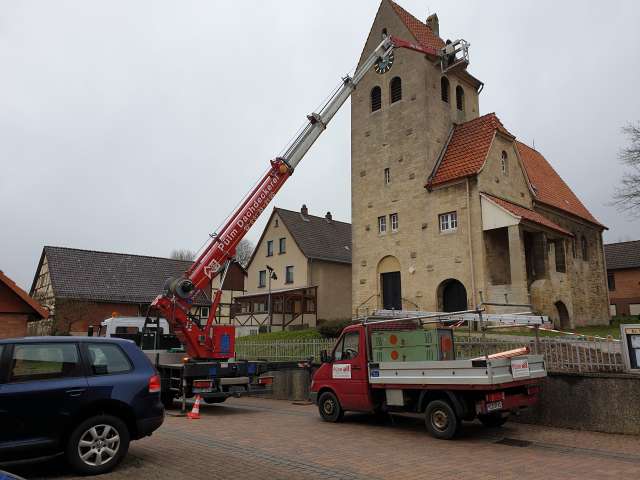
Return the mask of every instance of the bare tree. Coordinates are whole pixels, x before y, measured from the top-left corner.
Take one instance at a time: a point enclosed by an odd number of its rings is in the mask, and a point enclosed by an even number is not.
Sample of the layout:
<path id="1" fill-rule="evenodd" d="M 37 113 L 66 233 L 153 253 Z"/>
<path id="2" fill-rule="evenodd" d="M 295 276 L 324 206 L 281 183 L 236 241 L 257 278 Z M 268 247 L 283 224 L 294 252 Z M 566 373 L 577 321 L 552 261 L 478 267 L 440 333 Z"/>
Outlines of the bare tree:
<path id="1" fill-rule="evenodd" d="M 170 258 L 178 260 L 192 261 L 195 260 L 195 254 L 196 253 L 191 250 L 187 249 L 176 249 L 171 252 Z"/>
<path id="2" fill-rule="evenodd" d="M 623 131 L 628 137 L 630 144 L 619 152 L 619 158 L 622 163 L 630 168 L 623 178 L 619 187 L 613 197 L 613 203 L 620 211 L 626 211 L 635 216 L 640 216 L 640 124 L 636 125 L 630 124 L 623 128 Z"/>
<path id="3" fill-rule="evenodd" d="M 249 240 L 245 238 L 241 240 L 236 249 L 236 259 L 240 264 L 244 268 L 246 268 L 251 258 L 254 248 L 254 244 Z"/>

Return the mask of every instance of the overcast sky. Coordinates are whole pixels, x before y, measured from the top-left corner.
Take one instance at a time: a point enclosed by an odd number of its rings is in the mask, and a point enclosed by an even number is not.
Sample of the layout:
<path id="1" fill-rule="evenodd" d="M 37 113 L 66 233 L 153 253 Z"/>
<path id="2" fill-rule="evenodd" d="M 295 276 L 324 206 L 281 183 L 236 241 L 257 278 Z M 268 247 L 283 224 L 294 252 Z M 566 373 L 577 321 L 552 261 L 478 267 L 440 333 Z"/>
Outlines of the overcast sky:
<path id="1" fill-rule="evenodd" d="M 378 7 L 379 1 L 144 1 L 0 1 L 0 268 L 28 290 L 44 245 L 166 256 L 175 248 L 198 249 L 299 128 L 305 118 L 356 63 Z M 607 242 L 640 238 L 640 221 L 630 219 L 607 205 L 623 171 L 616 154 L 626 140 L 619 129 L 628 122 L 640 120 L 640 96 L 636 90 L 640 76 L 640 1 L 612 2 L 398 0 L 401 5 L 421 19 L 437 11 L 442 38 L 464 38 L 471 43 L 471 72 L 487 84 L 480 98 L 481 114 L 495 111 L 512 134 L 541 151 L 592 212 L 610 230 L 604 235 Z M 350 220 L 350 148 L 348 104 L 337 116 L 275 200 L 274 205 L 295 210 L 305 202 L 313 215 L 332 211 L 335 219 Z M 249 233 L 256 241 L 266 218 Z"/>

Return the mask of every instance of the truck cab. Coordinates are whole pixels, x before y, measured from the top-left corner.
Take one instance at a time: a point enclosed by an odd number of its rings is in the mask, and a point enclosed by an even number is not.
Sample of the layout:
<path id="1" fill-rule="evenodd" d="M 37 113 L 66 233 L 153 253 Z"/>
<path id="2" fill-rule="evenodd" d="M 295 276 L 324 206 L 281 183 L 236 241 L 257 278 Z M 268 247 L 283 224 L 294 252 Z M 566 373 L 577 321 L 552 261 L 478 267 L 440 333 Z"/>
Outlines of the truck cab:
<path id="1" fill-rule="evenodd" d="M 321 416 L 325 421 L 336 422 L 341 420 L 345 411 L 370 412 L 404 412 L 424 414 L 428 431 L 437 438 L 452 438 L 460 431 L 463 419 L 469 421 L 477 418 L 486 426 L 501 426 L 511 413 L 534 404 L 538 399 L 540 379 L 546 376 L 542 355 L 529 355 L 527 351 L 510 352 L 471 359 L 455 359 L 454 337 L 452 330 L 443 328 L 427 329 L 405 323 L 367 324 L 363 323 L 344 328 L 331 352 L 323 352 L 321 365 L 314 374 L 310 388 L 312 401 L 317 404 Z"/>

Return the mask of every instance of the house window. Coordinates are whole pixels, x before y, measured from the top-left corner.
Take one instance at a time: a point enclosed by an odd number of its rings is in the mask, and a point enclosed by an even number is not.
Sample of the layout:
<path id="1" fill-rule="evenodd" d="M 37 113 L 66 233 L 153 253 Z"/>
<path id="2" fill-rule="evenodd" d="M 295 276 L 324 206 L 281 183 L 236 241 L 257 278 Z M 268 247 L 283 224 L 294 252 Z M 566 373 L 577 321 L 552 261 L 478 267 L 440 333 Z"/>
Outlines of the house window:
<path id="1" fill-rule="evenodd" d="M 464 91 L 463 89 L 459 84 L 456 88 L 456 106 L 459 111 L 464 111 Z"/>
<path id="2" fill-rule="evenodd" d="M 391 227 L 392 232 L 397 232 L 398 230 L 398 214 L 396 213 L 394 213 L 390 215 L 390 219 Z"/>
<path id="3" fill-rule="evenodd" d="M 279 241 L 279 254 L 283 254 L 286 253 L 286 238 L 280 238 Z"/>
<path id="4" fill-rule="evenodd" d="M 381 216 L 379 217 L 378 218 L 378 224 L 379 234 L 385 234 L 386 232 L 386 216 Z"/>
<path id="5" fill-rule="evenodd" d="M 585 261 L 589 260 L 588 259 L 588 244 L 586 239 L 584 235 L 581 238 L 581 247 L 582 259 Z"/>
<path id="6" fill-rule="evenodd" d="M 382 33 L 381 37 L 383 41 L 388 35 L 387 30 L 386 28 L 385 28 L 382 29 Z"/>
<path id="7" fill-rule="evenodd" d="M 442 101 L 448 103 L 449 101 L 449 82 L 447 78 L 442 76 L 441 81 L 441 97 Z"/>
<path id="8" fill-rule="evenodd" d="M 609 309 L 611 317 L 612 316 L 616 316 L 617 314 L 617 306 L 614 304 L 610 304 Z"/>
<path id="9" fill-rule="evenodd" d="M 266 256 L 269 257 L 273 255 L 273 242 L 272 240 L 268 240 L 267 243 L 267 251 Z"/>
<path id="10" fill-rule="evenodd" d="M 285 269 L 285 283 L 290 284 L 294 282 L 294 266 L 286 266 Z"/>
<path id="11" fill-rule="evenodd" d="M 395 77 L 391 80 L 390 87 L 390 91 L 391 103 L 394 103 L 402 99 L 402 89 L 401 80 L 399 77 Z"/>
<path id="12" fill-rule="evenodd" d="M 557 272 L 566 272 L 566 267 L 564 246 L 564 242 L 565 241 L 561 240 L 554 241 L 555 257 L 555 268 Z"/>
<path id="13" fill-rule="evenodd" d="M 384 171 L 384 181 L 385 185 L 387 185 L 391 183 L 390 170 L 390 168 L 385 168 Z"/>
<path id="14" fill-rule="evenodd" d="M 208 318 L 210 312 L 210 308 L 208 307 L 201 307 L 200 312 L 200 317 L 203 318 Z"/>
<path id="15" fill-rule="evenodd" d="M 450 212 L 439 215 L 440 232 L 444 232 L 453 231 L 457 229 L 457 212 Z"/>
<path id="16" fill-rule="evenodd" d="M 379 86 L 375 86 L 371 91 L 371 111 L 374 112 L 381 109 L 381 89 Z"/>
<path id="17" fill-rule="evenodd" d="M 609 291 L 615 291 L 615 276 L 613 272 L 607 274 L 607 279 L 608 287 Z"/>
<path id="18" fill-rule="evenodd" d="M 259 271 L 258 287 L 260 288 L 264 288 L 266 285 L 266 270 Z"/>
<path id="19" fill-rule="evenodd" d="M 506 152 L 507 151 L 502 151 L 501 156 L 501 168 L 502 174 L 506 176 L 507 175 L 509 174 L 508 156 Z"/>

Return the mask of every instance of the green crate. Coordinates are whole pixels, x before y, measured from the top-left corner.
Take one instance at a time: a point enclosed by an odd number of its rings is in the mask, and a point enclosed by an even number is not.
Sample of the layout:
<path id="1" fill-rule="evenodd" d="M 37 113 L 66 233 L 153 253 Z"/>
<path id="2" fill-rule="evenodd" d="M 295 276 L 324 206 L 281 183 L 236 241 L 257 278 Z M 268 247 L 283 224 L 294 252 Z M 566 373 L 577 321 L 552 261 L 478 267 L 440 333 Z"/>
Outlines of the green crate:
<path id="1" fill-rule="evenodd" d="M 375 348 L 373 351 L 373 358 L 375 362 L 403 362 L 426 361 L 433 361 L 438 360 L 438 351 L 436 347 L 432 346 L 418 346 L 416 347 L 407 347 L 391 348 L 387 347 Z"/>
<path id="2" fill-rule="evenodd" d="M 372 348 L 385 347 L 411 347 L 429 345 L 438 345 L 438 335 L 436 330 L 413 330 L 411 331 L 387 331 L 373 332 L 372 337 Z"/>

